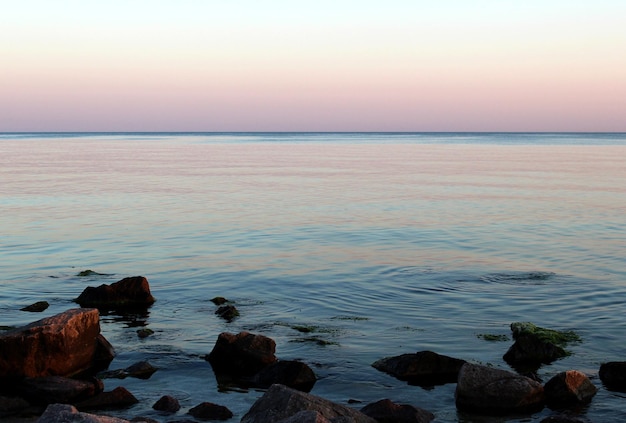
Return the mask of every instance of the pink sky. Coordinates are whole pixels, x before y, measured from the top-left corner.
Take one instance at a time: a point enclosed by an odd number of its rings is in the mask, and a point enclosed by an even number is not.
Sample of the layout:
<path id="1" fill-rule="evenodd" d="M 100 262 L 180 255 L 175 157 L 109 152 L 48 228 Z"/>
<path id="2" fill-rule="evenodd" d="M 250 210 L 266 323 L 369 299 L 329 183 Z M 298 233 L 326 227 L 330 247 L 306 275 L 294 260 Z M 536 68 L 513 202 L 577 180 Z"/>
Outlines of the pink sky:
<path id="1" fill-rule="evenodd" d="M 75 1 L 48 2 L 27 0 L 6 5 L 0 18 L 0 131 L 626 131 L 626 2 L 598 1 L 575 5 L 562 1 L 546 2 L 441 1 L 337 2 L 237 1 L 114 1 L 94 4 Z"/>

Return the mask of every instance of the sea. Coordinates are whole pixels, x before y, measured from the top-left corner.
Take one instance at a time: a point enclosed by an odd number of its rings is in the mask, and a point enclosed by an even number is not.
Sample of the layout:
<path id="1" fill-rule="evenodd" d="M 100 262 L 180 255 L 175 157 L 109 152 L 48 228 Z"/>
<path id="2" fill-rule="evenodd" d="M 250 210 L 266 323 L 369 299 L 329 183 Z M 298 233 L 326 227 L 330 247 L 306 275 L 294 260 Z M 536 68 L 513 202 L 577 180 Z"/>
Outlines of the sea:
<path id="1" fill-rule="evenodd" d="M 602 362 L 626 361 L 626 133 L 5 133 L 0 135 L 0 326 L 18 326 L 77 307 L 74 300 L 86 287 L 112 283 L 128 276 L 146 276 L 156 302 L 145 314 L 101 314 L 101 331 L 118 353 L 108 369 L 122 369 L 144 359 L 159 369 L 148 379 L 104 379 L 106 391 L 124 385 L 140 402 L 127 409 L 107 412 L 118 417 L 146 416 L 163 422 L 187 418 L 187 410 L 206 401 L 228 406 L 237 422 L 262 394 L 263 390 L 219 386 L 206 358 L 220 333 L 247 331 L 273 338 L 278 359 L 302 360 L 313 369 L 319 379 L 310 393 L 356 408 L 384 398 L 432 411 L 436 422 L 536 422 L 561 412 L 547 408 L 534 414 L 493 417 L 458 412 L 455 406 L 455 383 L 429 387 L 411 386 L 370 366 L 377 359 L 425 350 L 512 371 L 502 357 L 513 343 L 509 324 L 524 320 L 545 328 L 576 332 L 582 339 L 567 346 L 572 355 L 540 367 L 536 374 L 545 382 L 561 371 L 576 370 L 586 373 L 599 390 L 592 402 L 569 413 L 590 423 L 626 421 L 626 394 L 605 389 L 597 373 Z M 176 397 L 183 408 L 174 415 L 161 415 L 151 407 L 163 394 Z M 228 298 L 241 314 L 230 322 L 218 317 L 212 297 Z M 39 314 L 19 310 L 37 301 L 48 301 L 50 307 Z M 136 332 L 143 327 L 155 332 L 143 339 Z"/>

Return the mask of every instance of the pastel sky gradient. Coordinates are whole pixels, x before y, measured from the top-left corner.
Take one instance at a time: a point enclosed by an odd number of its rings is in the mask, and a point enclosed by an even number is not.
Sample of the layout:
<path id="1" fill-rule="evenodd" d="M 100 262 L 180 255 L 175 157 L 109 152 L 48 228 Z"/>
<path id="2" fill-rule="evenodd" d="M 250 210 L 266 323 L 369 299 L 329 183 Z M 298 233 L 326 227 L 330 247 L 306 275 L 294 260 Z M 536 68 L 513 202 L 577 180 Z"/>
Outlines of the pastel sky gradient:
<path id="1" fill-rule="evenodd" d="M 54 0 L 0 1 L 0 131 L 626 131 L 626 0 L 427 0 L 169 0 Z"/>

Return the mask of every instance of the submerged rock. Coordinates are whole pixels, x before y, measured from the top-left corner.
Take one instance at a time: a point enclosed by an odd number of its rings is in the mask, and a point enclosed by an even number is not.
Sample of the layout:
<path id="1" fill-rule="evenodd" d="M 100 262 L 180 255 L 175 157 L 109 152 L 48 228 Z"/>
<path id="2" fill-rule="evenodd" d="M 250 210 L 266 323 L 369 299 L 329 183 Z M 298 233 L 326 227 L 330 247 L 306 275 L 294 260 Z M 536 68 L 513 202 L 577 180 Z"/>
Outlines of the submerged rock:
<path id="1" fill-rule="evenodd" d="M 609 362 L 601 364 L 599 371 L 599 376 L 604 385 L 610 390 L 615 391 L 626 392 L 626 361 L 616 362 Z"/>
<path id="2" fill-rule="evenodd" d="M 0 380 L 4 388 L 10 386 L 10 380 L 18 380 L 26 377 L 63 376 L 67 377 L 94 370 L 109 363 L 114 355 L 109 343 L 100 333 L 99 314 L 97 309 L 71 309 L 64 312 L 0 334 Z"/>
<path id="3" fill-rule="evenodd" d="M 280 360 L 264 368 L 255 375 L 253 379 L 253 383 L 254 387 L 267 388 L 274 384 L 281 384 L 300 391 L 309 392 L 313 387 L 317 379 L 312 369 L 303 362 L 286 360 Z"/>
<path id="4" fill-rule="evenodd" d="M 544 390 L 541 384 L 529 378 L 506 371 L 469 363 L 465 363 L 461 369 L 455 393 L 456 405 L 459 410 L 471 411 L 492 414 L 501 414 L 538 411 L 544 407 Z"/>
<path id="5" fill-rule="evenodd" d="M 27 306 L 20 309 L 21 311 L 34 312 L 40 312 L 44 311 L 49 307 L 49 303 L 46 301 L 39 301 Z"/>
<path id="6" fill-rule="evenodd" d="M 230 322 L 239 316 L 239 312 L 235 306 L 231 305 L 224 305 L 220 307 L 215 311 L 215 314 L 224 319 Z"/>
<path id="7" fill-rule="evenodd" d="M 400 380 L 407 381 L 409 384 L 421 386 L 430 386 L 439 384 L 452 383 L 457 381 L 459 372 L 465 361 L 460 359 L 450 357 L 438 354 L 431 351 L 422 351 L 416 353 L 384 358 L 373 363 L 372 366 L 377 369 L 393 376 Z"/>
<path id="8" fill-rule="evenodd" d="M 179 401 L 175 398 L 168 395 L 164 395 L 151 407 L 156 410 L 173 413 L 179 410 L 180 406 Z"/>
<path id="9" fill-rule="evenodd" d="M 151 293 L 148 280 L 142 276 L 136 276 L 134 277 L 128 277 L 109 285 L 104 284 L 97 287 L 87 287 L 79 296 L 75 301 L 83 307 L 95 307 L 106 310 L 147 307 L 153 304 L 155 300 Z"/>
<path id="10" fill-rule="evenodd" d="M 303 411 L 311 411 L 316 412 L 326 420 L 360 423 L 377 423 L 374 419 L 356 410 L 313 395 L 289 388 L 283 385 L 274 384 L 253 405 L 250 409 L 241 419 L 241 423 L 256 423 L 279 422 L 283 420 L 297 422 L 301 420 L 286 420 Z M 309 412 L 307 416 L 311 417 Z"/>
<path id="11" fill-rule="evenodd" d="M 431 412 L 406 404 L 397 404 L 388 399 L 384 399 L 373 403 L 369 404 L 362 408 L 361 412 L 373 418 L 379 423 L 427 423 L 433 420 L 435 416 Z"/>
<path id="12" fill-rule="evenodd" d="M 574 370 L 561 372 L 549 380 L 544 387 L 547 405 L 552 408 L 566 407 L 589 403 L 598 390 L 584 373 Z"/>
<path id="13" fill-rule="evenodd" d="M 136 397 L 129 391 L 125 388 L 121 386 L 107 392 L 102 392 L 95 396 L 75 404 L 79 410 L 96 409 L 104 409 L 125 408 L 137 403 L 139 402 Z"/>
<path id="14" fill-rule="evenodd" d="M 47 376 L 49 377 L 27 378 L 20 382 L 16 387 L 17 392 L 25 399 L 34 404 L 71 403 L 92 397 L 103 391 L 103 384 L 98 379 L 86 380 L 79 380 L 57 376 Z"/>

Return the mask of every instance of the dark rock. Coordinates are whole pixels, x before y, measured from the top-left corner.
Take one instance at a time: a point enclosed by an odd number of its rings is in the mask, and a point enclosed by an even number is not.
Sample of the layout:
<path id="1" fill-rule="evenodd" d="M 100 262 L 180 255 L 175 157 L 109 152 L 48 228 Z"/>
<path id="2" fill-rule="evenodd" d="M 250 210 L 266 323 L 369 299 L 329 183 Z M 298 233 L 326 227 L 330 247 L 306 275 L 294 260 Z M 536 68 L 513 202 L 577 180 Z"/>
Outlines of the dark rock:
<path id="1" fill-rule="evenodd" d="M 97 287 L 87 287 L 79 296 L 75 301 L 83 307 L 95 307 L 105 310 L 148 307 L 154 303 L 155 299 L 151 294 L 148 280 L 145 277 L 139 276 L 128 277 L 109 285 L 104 284 Z"/>
<path id="2" fill-rule="evenodd" d="M 283 385 L 306 392 L 310 391 L 316 382 L 316 377 L 312 369 L 304 363 L 298 361 L 280 360 L 264 368 L 257 373 L 253 379 L 254 385 L 261 388 L 267 388 L 274 384 L 279 384 Z"/>
<path id="3" fill-rule="evenodd" d="M 128 420 L 105 416 L 101 416 L 80 412 L 73 406 L 65 404 L 50 404 L 37 421 L 37 423 L 128 423 Z"/>
<path id="4" fill-rule="evenodd" d="M 331 423 L 331 420 L 326 419 L 323 415 L 318 412 L 310 410 L 305 410 L 297 413 L 287 418 L 280 420 L 275 423 Z M 344 423 L 350 423 L 355 421 L 352 418 Z M 333 422 L 336 420 L 334 418 Z"/>
<path id="5" fill-rule="evenodd" d="M 220 334 L 212 351 L 206 358 L 211 364 L 216 375 L 224 373 L 241 376 L 252 376 L 268 365 L 277 361 L 275 354 L 275 343 L 272 339 L 262 335 L 257 335 L 246 332 L 241 332 L 237 335 L 225 332 Z"/>
<path id="6" fill-rule="evenodd" d="M 138 329 L 137 332 L 139 338 L 146 338 L 151 335 L 154 334 L 154 331 L 148 328 L 141 328 L 143 329 Z"/>
<path id="7" fill-rule="evenodd" d="M 512 365 L 527 364 L 533 364 L 537 365 L 550 363 L 560 358 L 570 355 L 563 347 L 569 342 L 577 341 L 581 339 L 573 332 L 564 332 L 538 327 L 531 323 L 525 322 L 517 322 L 510 325 L 515 342 L 508 350 L 503 357 L 506 362 Z"/>
<path id="8" fill-rule="evenodd" d="M 173 413 L 179 410 L 180 406 L 179 401 L 175 398 L 169 395 L 165 395 L 158 400 L 152 407 L 153 409 L 166 412 Z"/>
<path id="9" fill-rule="evenodd" d="M 4 416 L 15 414 L 22 411 L 27 409 L 30 407 L 30 403 L 24 399 L 20 397 L 10 397 L 0 396 L 0 419 Z"/>
<path id="10" fill-rule="evenodd" d="M 609 362 L 601 364 L 599 371 L 599 377 L 608 390 L 626 392 L 626 361 L 622 361 L 620 362 Z"/>
<path id="11" fill-rule="evenodd" d="M 142 361 L 132 365 L 125 369 L 126 374 L 130 377 L 133 377 L 141 379 L 149 379 L 152 375 L 152 374 L 158 370 L 150 364 L 150 363 L 146 361 Z"/>
<path id="12" fill-rule="evenodd" d="M 459 372 L 465 361 L 460 359 L 450 357 L 438 354 L 431 351 L 423 351 L 416 353 L 384 358 L 373 363 L 372 367 L 389 374 L 412 385 L 427 386 L 456 382 L 458 377 Z"/>
<path id="13" fill-rule="evenodd" d="M 34 404 L 71 403 L 89 398 L 103 391 L 102 382 L 95 378 L 89 381 L 72 379 L 59 376 L 47 376 L 49 377 L 27 378 L 21 381 L 15 388 L 21 397 Z"/>
<path id="14" fill-rule="evenodd" d="M 162 423 L 157 420 L 152 419 L 147 417 L 139 416 L 131 419 L 130 422 L 137 423 Z"/>
<path id="15" fill-rule="evenodd" d="M 406 404 L 397 404 L 388 399 L 384 399 L 373 403 L 369 404 L 362 408 L 361 412 L 373 418 L 379 423 L 428 423 L 434 419 L 434 414 L 422 409 Z"/>
<path id="16" fill-rule="evenodd" d="M 455 394 L 456 405 L 459 410 L 472 411 L 490 414 L 504 414 L 516 412 L 532 412 L 542 409 L 544 405 L 544 390 L 541 384 L 529 378 L 506 371 L 469 363 L 465 363 L 461 369 Z"/>
<path id="17" fill-rule="evenodd" d="M 545 384 L 544 389 L 547 405 L 553 408 L 564 407 L 589 403 L 593 397 L 597 393 L 597 389 L 584 373 L 574 370 L 562 372 L 553 377 Z"/>
<path id="18" fill-rule="evenodd" d="M 376 420 L 356 410 L 304 392 L 289 388 L 283 385 L 275 384 L 270 387 L 253 405 L 250 409 L 241 419 L 241 423 L 256 423 L 277 422 L 291 417 L 302 411 L 315 411 L 328 420 L 335 422 L 376 423 Z"/>
<path id="19" fill-rule="evenodd" d="M 540 423 L 586 423 L 586 421 L 580 419 L 574 416 L 564 415 L 556 415 L 552 416 L 549 416 L 543 419 L 542 419 Z"/>
<path id="20" fill-rule="evenodd" d="M 224 305 L 220 307 L 215 311 L 215 314 L 224 319 L 230 322 L 239 316 L 239 312 L 234 305 Z"/>
<path id="21" fill-rule="evenodd" d="M 226 407 L 208 402 L 204 402 L 190 409 L 187 413 L 198 419 L 205 420 L 227 420 L 233 417 L 232 412 Z"/>
<path id="22" fill-rule="evenodd" d="M 49 303 L 45 301 L 39 301 L 27 306 L 20 309 L 21 311 L 36 312 L 41 312 L 45 310 L 49 307 Z"/>
<path id="23" fill-rule="evenodd" d="M 96 272 L 92 270 L 88 269 L 80 272 L 75 276 L 81 277 L 98 276 L 110 276 L 110 274 L 107 274 Z"/>
<path id="24" fill-rule="evenodd" d="M 100 334 L 99 314 L 97 309 L 72 309 L 63 313 L 40 320 L 23 327 L 10 330 L 0 334 L 0 378 L 3 387 L 9 387 L 9 380 L 19 380 L 25 377 L 64 376 L 68 377 L 91 370 L 97 365 L 101 365 L 104 358 L 102 354 L 102 343 L 104 339 Z"/>
<path id="25" fill-rule="evenodd" d="M 103 392 L 93 397 L 75 404 L 79 410 L 96 409 L 110 409 L 125 408 L 138 402 L 137 398 L 124 387 L 118 387 L 108 392 Z"/>
<path id="26" fill-rule="evenodd" d="M 226 298 L 217 296 L 219 297 L 215 297 L 209 301 L 213 302 L 216 305 L 222 305 L 228 302 L 228 301 Z"/>

